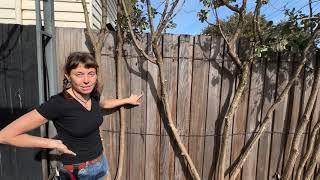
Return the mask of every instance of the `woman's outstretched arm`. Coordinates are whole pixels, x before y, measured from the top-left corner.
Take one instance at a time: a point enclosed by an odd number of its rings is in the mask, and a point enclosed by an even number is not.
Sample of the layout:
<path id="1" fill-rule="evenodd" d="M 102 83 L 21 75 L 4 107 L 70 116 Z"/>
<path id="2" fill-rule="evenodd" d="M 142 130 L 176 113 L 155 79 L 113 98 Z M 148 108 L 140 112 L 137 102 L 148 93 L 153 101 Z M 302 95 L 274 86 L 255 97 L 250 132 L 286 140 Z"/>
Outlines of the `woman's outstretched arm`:
<path id="1" fill-rule="evenodd" d="M 131 95 L 130 97 L 121 99 L 104 99 L 100 101 L 100 105 L 102 108 L 109 109 L 113 108 L 127 104 L 135 105 L 139 105 L 140 103 L 140 99 L 141 99 L 143 95 Z"/>
<path id="2" fill-rule="evenodd" d="M 33 110 L 25 114 L 11 123 L 0 131 L 0 143 L 12 145 L 18 147 L 42 148 L 58 149 L 56 150 L 61 151 L 59 152 L 75 155 L 75 153 L 71 151 L 59 140 L 45 138 L 29 135 L 25 133 L 39 127 L 48 121 L 42 115 L 37 112 L 37 110 Z"/>

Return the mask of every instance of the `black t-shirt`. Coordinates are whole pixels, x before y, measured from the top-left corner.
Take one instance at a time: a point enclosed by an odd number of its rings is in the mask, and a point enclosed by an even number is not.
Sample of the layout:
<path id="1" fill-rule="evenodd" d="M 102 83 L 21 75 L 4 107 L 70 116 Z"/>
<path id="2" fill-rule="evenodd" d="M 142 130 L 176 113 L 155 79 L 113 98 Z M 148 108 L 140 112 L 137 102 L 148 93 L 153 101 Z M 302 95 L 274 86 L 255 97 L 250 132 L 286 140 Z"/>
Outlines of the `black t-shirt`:
<path id="1" fill-rule="evenodd" d="M 65 164 L 73 164 L 83 162 L 97 158 L 103 151 L 102 144 L 99 132 L 99 127 L 103 121 L 103 117 L 99 106 L 99 102 L 92 98 L 92 104 L 91 111 L 88 110 L 83 106 L 75 99 L 68 99 L 64 98 L 62 93 L 60 93 L 51 97 L 47 102 L 45 102 L 35 109 L 46 119 L 52 120 L 57 130 L 58 137 L 69 149 L 77 154 L 77 156 L 73 156 L 68 154 L 61 154 L 61 161 Z"/>

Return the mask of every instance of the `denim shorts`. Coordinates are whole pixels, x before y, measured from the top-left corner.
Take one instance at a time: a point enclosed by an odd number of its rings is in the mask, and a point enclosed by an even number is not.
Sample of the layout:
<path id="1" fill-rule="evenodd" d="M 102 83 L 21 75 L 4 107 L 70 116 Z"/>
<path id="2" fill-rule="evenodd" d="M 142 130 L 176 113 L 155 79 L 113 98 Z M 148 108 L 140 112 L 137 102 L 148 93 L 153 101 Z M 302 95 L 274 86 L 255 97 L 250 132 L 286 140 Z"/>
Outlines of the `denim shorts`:
<path id="1" fill-rule="evenodd" d="M 102 156 L 101 160 L 89 165 L 83 169 L 79 170 L 77 174 L 77 180 L 103 180 L 103 177 L 108 174 L 109 168 L 108 162 L 105 155 L 102 155 Z M 64 178 L 62 178 L 60 179 L 64 180 Z M 65 171 L 67 171 L 66 169 Z M 67 179 L 69 179 L 68 177 Z"/>

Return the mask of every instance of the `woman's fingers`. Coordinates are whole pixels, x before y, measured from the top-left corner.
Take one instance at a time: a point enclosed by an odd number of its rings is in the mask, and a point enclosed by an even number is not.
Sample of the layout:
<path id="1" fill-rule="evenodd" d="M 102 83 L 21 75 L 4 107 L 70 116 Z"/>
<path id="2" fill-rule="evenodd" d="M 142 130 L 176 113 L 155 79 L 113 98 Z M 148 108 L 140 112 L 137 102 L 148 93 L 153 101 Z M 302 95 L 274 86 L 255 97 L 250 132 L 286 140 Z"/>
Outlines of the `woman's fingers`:
<path id="1" fill-rule="evenodd" d="M 67 148 L 67 146 L 65 146 L 61 140 L 52 140 L 51 145 L 52 148 L 55 149 L 61 153 L 70 154 L 76 156 L 76 153 L 75 153 Z"/>
<path id="2" fill-rule="evenodd" d="M 68 149 L 66 150 L 62 153 L 69 154 L 75 156 L 77 156 L 75 155 L 77 154 L 72 151 Z"/>
<path id="3" fill-rule="evenodd" d="M 143 94 L 139 95 L 131 95 L 130 98 L 131 99 L 130 104 L 135 105 L 140 105 L 139 99 L 140 100 L 142 98 Z"/>

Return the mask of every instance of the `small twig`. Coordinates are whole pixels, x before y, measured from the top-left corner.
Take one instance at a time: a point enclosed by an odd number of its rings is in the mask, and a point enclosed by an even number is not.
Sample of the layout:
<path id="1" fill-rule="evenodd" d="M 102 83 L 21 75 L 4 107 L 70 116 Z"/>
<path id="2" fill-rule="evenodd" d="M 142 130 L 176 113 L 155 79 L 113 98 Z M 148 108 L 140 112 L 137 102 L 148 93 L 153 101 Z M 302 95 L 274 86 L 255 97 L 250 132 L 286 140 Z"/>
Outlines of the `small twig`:
<path id="1" fill-rule="evenodd" d="M 126 18 L 127 19 L 127 23 L 129 28 L 129 31 L 133 41 L 134 41 L 134 46 L 138 49 L 140 53 L 142 53 L 145 58 L 149 61 L 154 64 L 156 64 L 156 59 L 150 56 L 144 51 L 136 38 L 135 33 L 134 35 L 132 24 L 128 14 L 127 9 L 125 3 L 125 1 L 123 0 L 121 0 L 121 4 Z"/>
<path id="2" fill-rule="evenodd" d="M 235 6 L 233 6 L 228 3 L 224 0 L 221 0 L 222 4 L 229 8 L 231 10 L 235 12 L 240 13 L 240 9 Z"/>
<path id="3" fill-rule="evenodd" d="M 229 49 L 229 51 L 228 52 L 232 59 L 236 64 L 239 67 L 241 67 L 241 63 L 242 64 L 239 58 L 236 54 L 235 55 L 233 51 L 231 51 L 231 49 L 232 47 L 230 43 L 223 30 L 222 29 L 220 22 L 220 21 L 217 11 L 216 7 L 214 7 L 214 10 L 217 22 L 220 32 L 226 43 Z"/>

